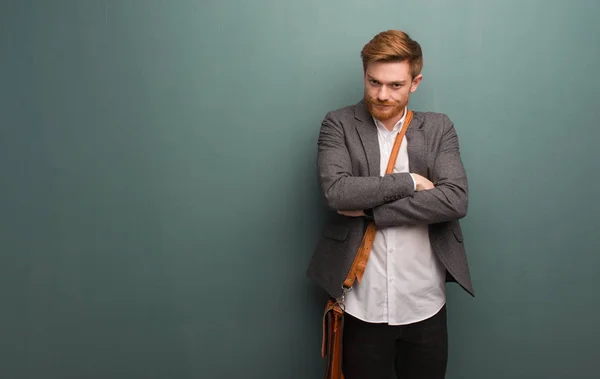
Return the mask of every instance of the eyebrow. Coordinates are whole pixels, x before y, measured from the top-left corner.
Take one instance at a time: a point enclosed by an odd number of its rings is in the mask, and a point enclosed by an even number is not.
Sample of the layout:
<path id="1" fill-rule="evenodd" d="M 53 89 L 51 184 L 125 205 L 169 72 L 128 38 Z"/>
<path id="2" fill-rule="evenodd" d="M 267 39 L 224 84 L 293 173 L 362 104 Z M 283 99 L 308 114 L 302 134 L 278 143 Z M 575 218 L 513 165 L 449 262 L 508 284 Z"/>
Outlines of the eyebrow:
<path id="1" fill-rule="evenodd" d="M 406 81 L 404 80 L 400 81 L 395 81 L 388 83 L 391 84 L 398 84 L 402 85 L 406 83 Z M 382 83 L 381 81 L 369 75 L 367 75 L 368 79 L 371 80 L 378 81 L 376 82 Z"/>

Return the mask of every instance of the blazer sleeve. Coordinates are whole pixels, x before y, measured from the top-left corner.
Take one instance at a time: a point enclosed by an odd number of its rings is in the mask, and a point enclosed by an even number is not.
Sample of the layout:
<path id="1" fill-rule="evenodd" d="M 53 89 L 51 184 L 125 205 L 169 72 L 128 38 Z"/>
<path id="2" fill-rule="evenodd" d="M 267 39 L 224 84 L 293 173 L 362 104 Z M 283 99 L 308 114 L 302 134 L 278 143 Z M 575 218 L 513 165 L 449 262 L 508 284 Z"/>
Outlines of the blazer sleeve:
<path id="1" fill-rule="evenodd" d="M 352 161 L 344 130 L 341 122 L 333 112 L 328 112 L 322 123 L 318 140 L 318 166 L 319 180 L 328 208 L 335 210 L 360 210 L 373 208 L 384 203 L 414 195 L 414 182 L 409 173 L 399 173 L 383 176 L 357 177 L 352 175 Z"/>
<path id="2" fill-rule="evenodd" d="M 378 227 L 384 227 L 423 223 L 430 224 L 460 219 L 466 216 L 468 205 L 468 186 L 466 174 L 460 155 L 458 137 L 452 122 L 445 116 L 442 125 L 443 129 L 440 144 L 430 179 L 434 183 L 435 189 L 420 191 L 416 191 L 412 197 L 405 198 L 377 206 L 373 210 L 374 221 Z"/>

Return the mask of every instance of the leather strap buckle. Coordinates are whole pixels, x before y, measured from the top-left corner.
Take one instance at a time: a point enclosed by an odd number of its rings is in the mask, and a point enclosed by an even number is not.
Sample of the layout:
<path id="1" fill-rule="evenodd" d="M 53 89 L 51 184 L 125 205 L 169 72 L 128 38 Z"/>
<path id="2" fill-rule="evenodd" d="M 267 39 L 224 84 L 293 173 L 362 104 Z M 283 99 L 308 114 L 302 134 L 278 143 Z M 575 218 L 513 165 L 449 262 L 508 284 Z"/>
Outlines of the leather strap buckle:
<path id="1" fill-rule="evenodd" d="M 345 312 L 345 298 L 346 294 L 352 291 L 352 287 L 347 287 L 343 285 L 342 286 L 342 293 L 339 297 L 335 299 L 335 304 L 336 304 L 341 308 L 342 312 Z"/>

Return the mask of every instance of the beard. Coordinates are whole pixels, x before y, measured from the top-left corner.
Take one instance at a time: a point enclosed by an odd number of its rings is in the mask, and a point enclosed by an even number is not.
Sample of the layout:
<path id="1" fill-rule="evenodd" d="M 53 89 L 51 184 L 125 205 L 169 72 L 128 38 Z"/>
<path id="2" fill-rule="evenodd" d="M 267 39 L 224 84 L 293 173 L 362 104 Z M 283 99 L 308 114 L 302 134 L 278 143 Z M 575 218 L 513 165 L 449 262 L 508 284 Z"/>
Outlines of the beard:
<path id="1" fill-rule="evenodd" d="M 398 116 L 402 114 L 406 107 L 406 103 L 401 101 L 386 101 L 382 102 L 375 99 L 369 97 L 365 94 L 364 100 L 371 115 L 378 120 L 382 121 L 386 121 Z M 377 107 L 375 105 L 382 105 L 386 108 Z"/>

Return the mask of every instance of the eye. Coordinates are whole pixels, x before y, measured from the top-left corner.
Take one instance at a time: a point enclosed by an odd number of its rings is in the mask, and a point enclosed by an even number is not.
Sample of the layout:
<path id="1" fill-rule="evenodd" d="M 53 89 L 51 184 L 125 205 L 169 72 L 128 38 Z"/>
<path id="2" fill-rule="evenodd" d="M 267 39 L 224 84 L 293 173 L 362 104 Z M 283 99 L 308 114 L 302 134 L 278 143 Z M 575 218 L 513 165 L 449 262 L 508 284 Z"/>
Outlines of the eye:
<path id="1" fill-rule="evenodd" d="M 375 86 L 379 84 L 379 82 L 377 80 L 371 79 L 369 81 L 371 85 Z"/>
<path id="2" fill-rule="evenodd" d="M 400 83 L 393 83 L 392 86 L 394 89 L 398 89 L 402 87 L 402 84 Z"/>

